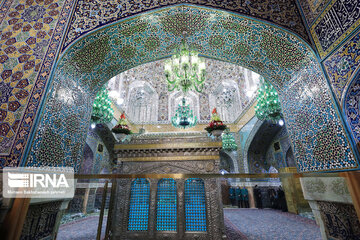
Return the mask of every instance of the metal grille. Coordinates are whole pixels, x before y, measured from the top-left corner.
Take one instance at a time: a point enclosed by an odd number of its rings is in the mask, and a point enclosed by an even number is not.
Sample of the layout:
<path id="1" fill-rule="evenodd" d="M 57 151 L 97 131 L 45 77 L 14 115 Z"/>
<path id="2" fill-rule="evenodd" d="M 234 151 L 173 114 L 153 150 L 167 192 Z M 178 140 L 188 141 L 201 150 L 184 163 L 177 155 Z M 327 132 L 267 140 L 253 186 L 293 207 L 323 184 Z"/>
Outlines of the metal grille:
<path id="1" fill-rule="evenodd" d="M 130 205 L 129 212 L 128 231 L 147 231 L 148 229 L 149 207 L 150 185 L 147 179 L 143 178 L 137 178 L 132 182 L 131 187 Z"/>
<path id="2" fill-rule="evenodd" d="M 206 216 L 205 193 L 205 189 L 203 180 L 198 178 L 190 178 L 185 181 L 185 211 L 186 231 L 207 231 L 206 220 Z"/>
<path id="3" fill-rule="evenodd" d="M 177 192 L 176 183 L 174 179 L 168 178 L 164 178 L 159 180 L 157 190 L 157 214 L 156 231 L 177 231 Z"/>

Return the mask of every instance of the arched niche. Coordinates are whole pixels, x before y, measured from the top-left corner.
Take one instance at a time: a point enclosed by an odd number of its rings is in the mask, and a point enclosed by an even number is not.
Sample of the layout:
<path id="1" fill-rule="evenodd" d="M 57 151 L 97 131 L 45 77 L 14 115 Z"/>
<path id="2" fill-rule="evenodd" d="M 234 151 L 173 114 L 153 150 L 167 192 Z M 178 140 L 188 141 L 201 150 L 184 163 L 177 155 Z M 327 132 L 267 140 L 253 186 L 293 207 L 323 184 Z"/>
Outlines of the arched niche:
<path id="1" fill-rule="evenodd" d="M 127 99 L 126 104 L 127 104 L 126 108 L 126 112 L 133 123 L 141 124 L 143 122 L 154 122 L 157 120 L 158 100 L 158 95 L 151 85 L 144 81 L 135 81 L 130 84 L 128 90 Z"/>
<path id="2" fill-rule="evenodd" d="M 73 166 L 78 170 L 80 157 L 90 119 L 91 107 L 96 93 L 104 83 L 117 74 L 138 65 L 170 56 L 173 50 L 184 39 L 204 56 L 237 64 L 250 69 L 260 74 L 274 85 L 278 92 L 283 109 L 286 123 L 291 136 L 298 170 L 302 172 L 315 171 L 334 171 L 348 169 L 357 169 L 359 166 L 333 98 L 331 91 L 315 55 L 309 45 L 294 34 L 277 26 L 225 11 L 199 7 L 185 4 L 167 8 L 159 9 L 107 25 L 80 38 L 68 47 L 66 51 L 61 55 L 53 72 L 46 101 L 41 111 L 31 145 L 23 164 L 29 166 L 53 165 L 60 166 Z"/>
<path id="3" fill-rule="evenodd" d="M 247 160 L 249 168 L 249 173 L 261 173 L 265 171 L 268 171 L 270 167 L 270 163 L 266 163 L 266 157 L 267 151 L 272 142 L 273 139 L 276 135 L 281 129 L 281 128 L 278 124 L 274 124 L 269 121 L 264 121 L 258 129 L 250 140 L 249 138 L 250 142 L 247 154 Z"/>
<path id="4" fill-rule="evenodd" d="M 285 160 L 286 162 L 287 167 L 296 167 L 295 159 L 294 158 L 293 151 L 291 147 L 289 147 L 289 148 L 286 152 Z"/>
<path id="5" fill-rule="evenodd" d="M 80 172 L 82 174 L 91 174 L 91 171 L 94 159 L 94 154 L 92 150 L 88 144 L 86 143 L 85 143 L 83 151 L 83 157 L 81 165 Z"/>
<path id="6" fill-rule="evenodd" d="M 235 166 L 237 167 L 236 159 L 233 159 L 230 155 L 229 153 L 222 151 L 220 153 L 220 169 L 223 169 L 230 173 L 234 173 L 238 172 L 238 169 L 235 168 Z"/>
<path id="7" fill-rule="evenodd" d="M 222 81 L 216 88 L 209 97 L 210 103 L 210 110 L 216 107 L 220 117 L 224 122 L 234 122 L 238 116 L 233 113 L 237 112 L 241 112 L 242 108 L 242 105 L 240 97 L 240 93 L 238 84 L 233 81 Z"/>
<path id="8" fill-rule="evenodd" d="M 179 104 L 182 105 L 182 100 L 184 97 L 186 101 L 186 105 L 189 105 L 190 109 L 193 111 L 193 115 L 197 117 L 197 119 L 200 119 L 199 94 L 193 92 L 189 92 L 185 95 L 180 91 L 176 91 L 171 94 L 170 93 L 168 107 L 169 105 L 169 115 L 168 117 L 170 121 L 173 115 L 174 116 L 178 108 Z"/>

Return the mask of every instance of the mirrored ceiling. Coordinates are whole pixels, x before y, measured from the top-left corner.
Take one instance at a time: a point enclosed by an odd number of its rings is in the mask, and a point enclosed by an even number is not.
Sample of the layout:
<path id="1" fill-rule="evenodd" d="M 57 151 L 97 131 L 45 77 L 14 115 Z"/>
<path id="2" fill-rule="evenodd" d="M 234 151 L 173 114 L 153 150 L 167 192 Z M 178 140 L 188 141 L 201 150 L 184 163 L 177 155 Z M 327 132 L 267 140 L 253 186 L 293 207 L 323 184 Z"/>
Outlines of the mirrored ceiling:
<path id="1" fill-rule="evenodd" d="M 175 91 L 169 92 L 164 74 L 164 60 L 144 64 L 124 72 L 114 77 L 108 82 L 109 94 L 114 104 L 120 111 L 125 112 L 130 122 L 134 124 L 170 124 L 170 119 L 174 114 L 183 97 L 185 97 L 193 112 L 197 117 L 199 123 L 207 123 L 210 119 L 212 109 L 216 107 L 221 119 L 226 123 L 234 123 L 241 115 L 254 101 L 259 84 L 260 75 L 243 67 L 225 62 L 207 58 L 205 59 L 206 69 L 206 80 L 202 92 L 200 93 L 190 91 L 185 95 L 180 91 Z"/>

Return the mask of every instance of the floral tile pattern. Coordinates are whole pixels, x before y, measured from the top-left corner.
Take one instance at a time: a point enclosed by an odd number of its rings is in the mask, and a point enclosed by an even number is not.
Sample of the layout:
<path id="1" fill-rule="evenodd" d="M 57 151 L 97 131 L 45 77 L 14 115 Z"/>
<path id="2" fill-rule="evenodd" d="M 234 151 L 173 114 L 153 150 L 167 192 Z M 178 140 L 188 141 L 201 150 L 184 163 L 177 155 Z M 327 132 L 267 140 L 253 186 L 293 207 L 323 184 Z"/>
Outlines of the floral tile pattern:
<path id="1" fill-rule="evenodd" d="M 221 9 L 261 19 L 277 24 L 293 31 L 309 42 L 309 39 L 298 10 L 294 0 L 280 1 L 265 1 L 259 0 L 237 1 L 233 0 L 219 1 L 191 0 L 168 0 L 164 1 L 156 0 L 155 1 L 141 0 L 130 1 L 124 0 L 79 0 L 75 8 L 75 12 L 71 19 L 71 25 L 66 37 L 64 47 L 65 48 L 77 39 L 86 33 L 97 28 L 124 18 L 148 11 L 163 7 L 172 6 L 178 4 L 186 3 Z"/>
<path id="2" fill-rule="evenodd" d="M 325 8 L 326 6 L 331 0 L 299 0 L 299 5 L 300 5 L 305 17 L 308 26 L 311 26 L 316 18 L 318 17 Z"/>
<path id="3" fill-rule="evenodd" d="M 15 143 L 21 122 L 31 97 L 36 77 L 39 73 L 44 59 L 45 53 L 48 47 L 59 17 L 60 9 L 63 2 L 54 0 L 38 1 L 28 0 L 26 1 L 4 1 L 1 7 L 0 17 L 2 18 L 0 29 L 0 91 L 1 95 L 0 100 L 0 153 L 3 155 L 9 155 L 15 144 L 18 151 L 24 145 L 20 142 Z M 4 164 L 1 158 L 0 165 Z"/>
<path id="4" fill-rule="evenodd" d="M 324 61 L 323 64 L 328 75 L 334 92 L 336 96 L 338 101 L 343 105 L 344 99 L 343 99 L 346 88 L 350 81 L 352 76 L 356 70 L 360 62 L 360 30 L 355 35 L 346 42 L 335 52 Z"/>
<path id="5" fill-rule="evenodd" d="M 304 69 L 303 69 L 299 80 L 288 85 L 280 97 L 283 104 L 284 113 L 286 117 L 287 127 L 290 136 L 297 135 L 296 139 L 292 138 L 297 163 L 298 171 L 311 171 L 345 169 L 350 169 L 359 166 L 353 154 L 347 137 L 344 133 L 344 128 L 337 118 L 337 113 L 334 107 L 334 99 L 332 99 L 329 87 L 324 88 L 327 84 L 324 76 L 320 74 L 320 66 L 315 63 Z M 302 78 L 308 81 L 301 81 Z"/>
<path id="6" fill-rule="evenodd" d="M 25 1 L 3 1 L 0 10 L 0 21 L 1 25 L 0 40 L 0 83 L 3 87 L 1 92 L 2 98 L 0 107 L 1 111 L 0 123 L 1 125 L 0 148 L 0 167 L 9 166 L 18 166 L 25 148 L 38 108 L 41 102 L 42 97 L 56 54 L 71 6 L 69 1 L 62 1 L 48 0 L 42 1 L 27 0 Z"/>

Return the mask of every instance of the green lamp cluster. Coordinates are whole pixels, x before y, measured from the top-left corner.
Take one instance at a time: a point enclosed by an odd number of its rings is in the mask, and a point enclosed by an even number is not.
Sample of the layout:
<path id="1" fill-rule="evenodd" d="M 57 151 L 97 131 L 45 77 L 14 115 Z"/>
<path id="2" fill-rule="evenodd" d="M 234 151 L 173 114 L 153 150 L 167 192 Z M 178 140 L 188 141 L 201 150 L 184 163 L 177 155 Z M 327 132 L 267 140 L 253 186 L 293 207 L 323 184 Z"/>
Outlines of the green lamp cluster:
<path id="1" fill-rule="evenodd" d="M 280 103 L 276 89 L 269 83 L 265 80 L 262 80 L 261 86 L 258 88 L 257 104 L 255 107 L 255 114 L 258 119 L 263 120 L 270 120 L 274 122 L 278 122 L 283 117 Z"/>
<path id="2" fill-rule="evenodd" d="M 202 91 L 206 73 L 205 66 L 205 62 L 204 58 L 198 56 L 198 52 L 191 50 L 187 44 L 183 41 L 180 46 L 172 57 L 165 62 L 165 67 L 164 71 L 168 84 L 168 91 L 180 90 L 186 93 L 191 90 L 194 90 L 198 92 Z"/>
<path id="3" fill-rule="evenodd" d="M 230 132 L 229 128 L 226 128 L 222 135 L 222 146 L 223 150 L 228 151 L 236 151 L 238 147 L 235 140 L 234 135 L 231 133 Z"/>
<path id="4" fill-rule="evenodd" d="M 93 123 L 106 123 L 110 122 L 113 118 L 114 111 L 111 106 L 111 101 L 108 94 L 108 91 L 105 86 L 98 92 L 98 93 L 93 104 L 93 109 L 91 117 Z"/>

